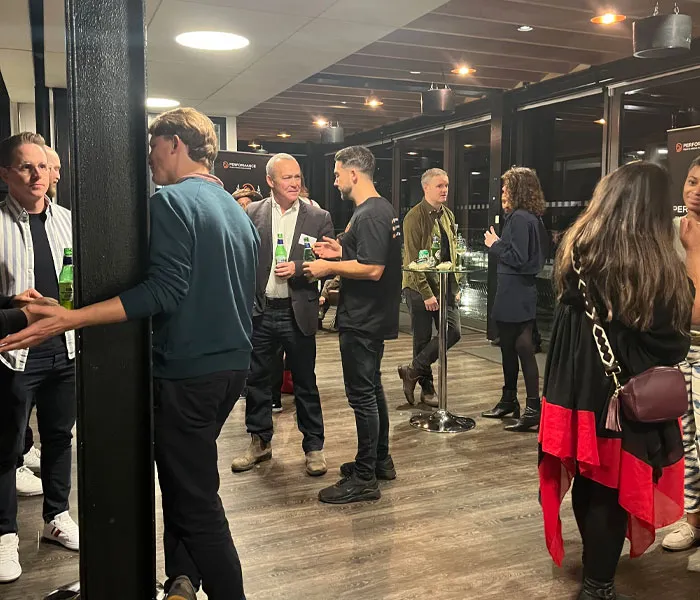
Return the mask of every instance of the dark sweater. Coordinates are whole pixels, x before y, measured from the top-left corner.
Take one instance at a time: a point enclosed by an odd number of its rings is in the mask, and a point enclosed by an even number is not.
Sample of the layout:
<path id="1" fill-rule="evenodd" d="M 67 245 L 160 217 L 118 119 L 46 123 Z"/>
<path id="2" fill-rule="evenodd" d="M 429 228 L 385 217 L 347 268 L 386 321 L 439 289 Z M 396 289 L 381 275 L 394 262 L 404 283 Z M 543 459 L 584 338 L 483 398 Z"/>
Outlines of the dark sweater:
<path id="1" fill-rule="evenodd" d="M 12 296 L 0 296 L 0 339 L 6 336 L 16 332 L 27 326 L 27 320 L 25 315 L 20 309 L 12 308 Z"/>
<path id="2" fill-rule="evenodd" d="M 252 314 L 259 243 L 259 237 L 252 223 L 238 203 L 217 183 L 197 177 L 191 177 L 158 191 L 150 200 L 150 261 L 145 282 L 119 296 L 129 320 L 153 316 L 153 354 L 154 376 L 167 379 L 185 379 L 226 370 L 245 370 L 249 368 L 251 350 Z"/>

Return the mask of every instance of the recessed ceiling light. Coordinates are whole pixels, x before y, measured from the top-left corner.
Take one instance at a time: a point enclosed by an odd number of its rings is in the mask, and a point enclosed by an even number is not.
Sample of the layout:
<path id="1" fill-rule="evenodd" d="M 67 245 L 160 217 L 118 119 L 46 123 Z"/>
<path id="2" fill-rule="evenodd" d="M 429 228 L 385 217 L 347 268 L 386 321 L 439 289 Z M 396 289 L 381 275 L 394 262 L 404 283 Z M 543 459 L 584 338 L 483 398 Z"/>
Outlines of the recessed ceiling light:
<path id="1" fill-rule="evenodd" d="M 278 137 L 285 139 L 291 137 L 291 134 L 286 133 L 284 132 L 280 132 L 282 133 L 278 133 L 277 136 Z"/>
<path id="2" fill-rule="evenodd" d="M 418 154 L 418 153 L 414 151 L 409 151 L 411 152 L 407 152 L 407 155 L 412 156 L 417 156 Z"/>
<path id="3" fill-rule="evenodd" d="M 668 148 L 661 148 L 658 150 L 659 154 L 663 155 L 667 155 L 668 153 Z"/>
<path id="4" fill-rule="evenodd" d="M 605 119 L 603 118 L 602 118 L 595 121 L 594 122 L 600 125 L 605 125 L 606 123 Z"/>
<path id="5" fill-rule="evenodd" d="M 180 102 L 172 99 L 160 98 L 148 98 L 146 104 L 147 108 L 173 108 L 179 106 Z"/>
<path id="6" fill-rule="evenodd" d="M 249 142 L 248 147 L 256 149 L 261 147 L 261 145 L 257 143 L 254 140 Z"/>
<path id="7" fill-rule="evenodd" d="M 407 178 L 403 178 L 402 180 L 401 178 L 401 182 L 407 182 L 408 180 Z"/>
<path id="8" fill-rule="evenodd" d="M 342 101 L 341 104 L 343 104 L 343 105 L 347 104 L 347 101 Z"/>
<path id="9" fill-rule="evenodd" d="M 464 144 L 464 148 L 469 149 L 469 148 L 473 148 L 474 147 L 473 144 Z"/>
<path id="10" fill-rule="evenodd" d="M 383 105 L 384 104 L 382 100 L 375 96 L 369 96 L 369 97 L 365 99 L 365 106 L 368 106 L 372 108 L 376 108 Z"/>
<path id="11" fill-rule="evenodd" d="M 644 150 L 640 150 L 635 153 L 640 156 L 641 156 L 645 154 L 645 151 Z"/>
<path id="12" fill-rule="evenodd" d="M 318 126 L 319 127 L 324 127 L 328 126 L 328 122 L 326 119 L 322 118 L 319 118 L 314 121 L 314 124 Z"/>
<path id="13" fill-rule="evenodd" d="M 476 69 L 470 68 L 469 66 L 465 65 L 461 65 L 459 66 L 454 68 L 451 72 L 458 75 L 464 76 L 472 74 L 476 72 Z"/>
<path id="14" fill-rule="evenodd" d="M 520 32 L 529 32 L 533 31 L 534 28 L 532 26 L 526 25 L 522 25 L 516 29 Z"/>
<path id="15" fill-rule="evenodd" d="M 249 40 L 242 36 L 230 33 L 211 31 L 194 31 L 180 34 L 175 39 L 177 43 L 184 46 L 197 49 L 215 51 L 225 51 L 241 49 L 249 45 Z"/>
<path id="16" fill-rule="evenodd" d="M 595 24 L 610 25 L 621 22 L 626 20 L 626 16 L 621 14 L 617 14 L 613 12 L 608 12 L 597 16 L 591 19 L 591 22 Z"/>
<path id="17" fill-rule="evenodd" d="M 481 172 L 476 171 L 474 171 L 472 172 L 471 173 L 472 176 L 477 176 L 481 175 Z"/>
<path id="18" fill-rule="evenodd" d="M 329 108 L 336 109 L 347 109 L 351 108 L 345 105 L 341 104 L 339 105 L 329 105 Z"/>
<path id="19" fill-rule="evenodd" d="M 409 73 L 413 75 L 417 75 L 421 74 L 421 71 L 409 71 Z"/>

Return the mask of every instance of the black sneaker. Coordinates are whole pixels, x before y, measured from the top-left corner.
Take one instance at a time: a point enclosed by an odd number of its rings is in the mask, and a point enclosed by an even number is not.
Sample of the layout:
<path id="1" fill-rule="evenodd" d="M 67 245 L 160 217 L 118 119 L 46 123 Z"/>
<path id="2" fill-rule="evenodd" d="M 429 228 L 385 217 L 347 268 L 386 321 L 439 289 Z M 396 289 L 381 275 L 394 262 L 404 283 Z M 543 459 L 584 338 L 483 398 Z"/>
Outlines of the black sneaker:
<path id="1" fill-rule="evenodd" d="M 272 401 L 272 412 L 274 413 L 278 413 L 283 411 L 282 403 L 281 401 L 281 397 L 279 398 L 274 398 Z"/>
<path id="2" fill-rule="evenodd" d="M 385 480 L 387 481 L 396 479 L 396 470 L 391 455 L 382 460 L 377 460 L 375 471 L 376 478 L 379 480 Z M 340 474 L 344 477 L 350 477 L 353 475 L 355 468 L 355 461 L 342 464 L 340 468 Z"/>
<path id="3" fill-rule="evenodd" d="M 196 600 L 196 592 L 189 578 L 185 576 L 180 576 L 175 579 L 170 587 L 167 595 L 166 596 L 166 600 Z"/>
<path id="4" fill-rule="evenodd" d="M 376 478 L 368 481 L 357 478 L 354 475 L 350 477 L 345 477 L 338 481 L 335 485 L 322 489 L 318 495 L 319 501 L 331 504 L 344 504 L 364 501 L 377 500 L 381 497 Z"/>

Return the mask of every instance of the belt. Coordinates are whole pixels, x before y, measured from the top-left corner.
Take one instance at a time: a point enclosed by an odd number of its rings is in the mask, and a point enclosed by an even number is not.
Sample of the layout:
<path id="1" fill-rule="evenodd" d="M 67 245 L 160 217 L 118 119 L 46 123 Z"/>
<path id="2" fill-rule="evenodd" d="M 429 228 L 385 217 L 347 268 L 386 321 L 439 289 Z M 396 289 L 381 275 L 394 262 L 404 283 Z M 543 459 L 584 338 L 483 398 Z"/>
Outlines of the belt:
<path id="1" fill-rule="evenodd" d="M 274 298 L 266 297 L 266 307 L 277 309 L 283 309 L 292 307 L 291 298 Z"/>

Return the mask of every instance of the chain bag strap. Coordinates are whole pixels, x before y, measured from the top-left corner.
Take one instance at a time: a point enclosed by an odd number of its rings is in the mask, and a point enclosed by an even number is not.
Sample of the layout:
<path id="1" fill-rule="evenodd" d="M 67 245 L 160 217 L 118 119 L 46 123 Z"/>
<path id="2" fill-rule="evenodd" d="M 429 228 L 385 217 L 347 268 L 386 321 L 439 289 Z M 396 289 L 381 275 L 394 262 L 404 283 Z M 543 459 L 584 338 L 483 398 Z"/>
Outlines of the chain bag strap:
<path id="1" fill-rule="evenodd" d="M 588 294 L 587 287 L 582 275 L 580 256 L 575 246 L 572 252 L 573 269 L 578 277 L 578 288 L 584 300 L 585 312 L 591 323 L 594 340 L 606 374 L 614 382 L 615 388 L 609 404 L 606 422 L 606 428 L 613 431 L 621 431 L 619 415 L 620 405 L 620 393 L 622 389 L 618 377 L 621 373 L 621 368 L 614 355 L 605 330 L 602 325 L 596 309 Z"/>

